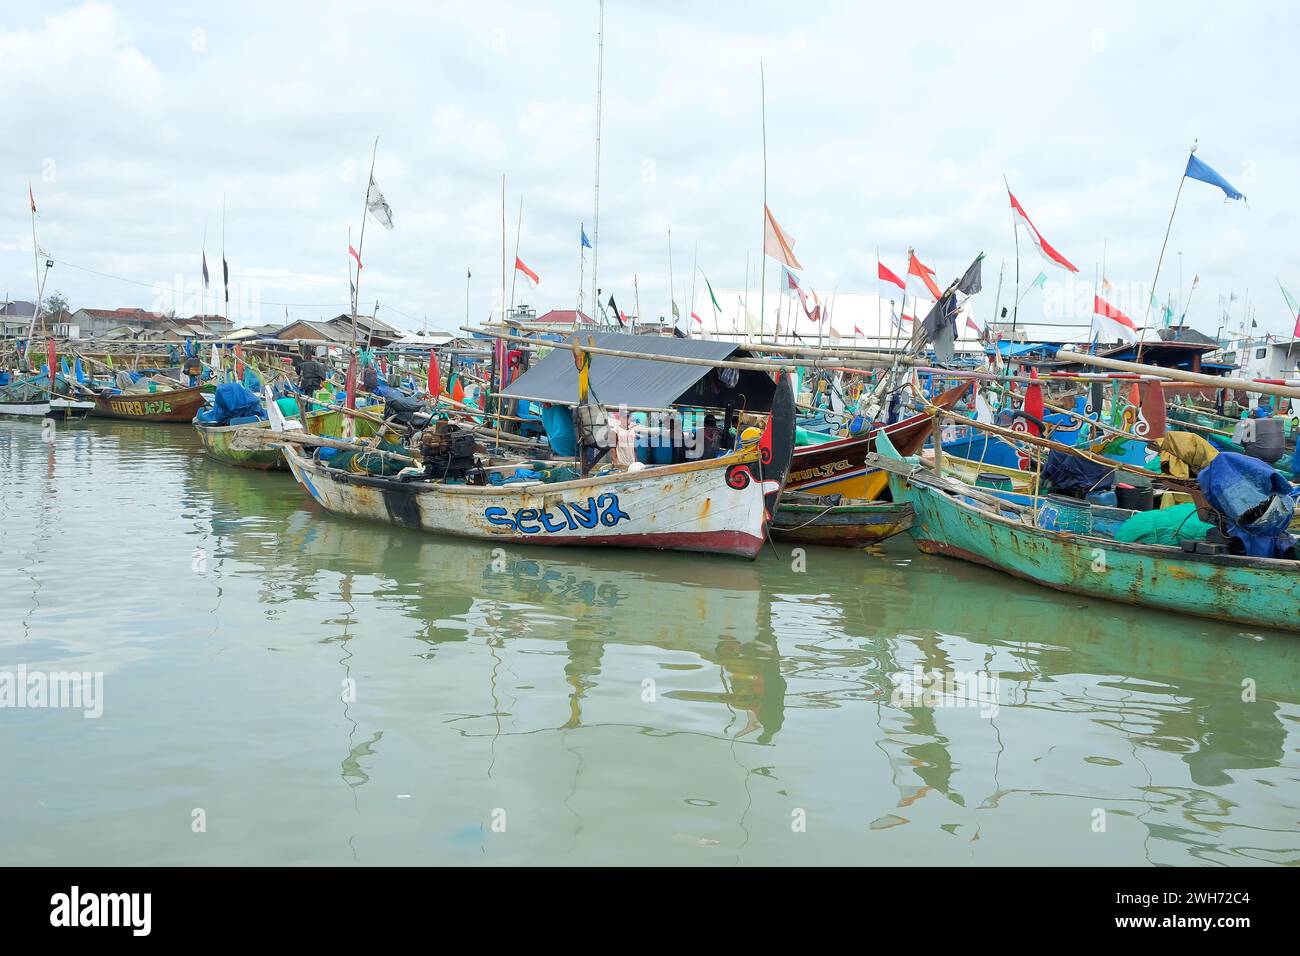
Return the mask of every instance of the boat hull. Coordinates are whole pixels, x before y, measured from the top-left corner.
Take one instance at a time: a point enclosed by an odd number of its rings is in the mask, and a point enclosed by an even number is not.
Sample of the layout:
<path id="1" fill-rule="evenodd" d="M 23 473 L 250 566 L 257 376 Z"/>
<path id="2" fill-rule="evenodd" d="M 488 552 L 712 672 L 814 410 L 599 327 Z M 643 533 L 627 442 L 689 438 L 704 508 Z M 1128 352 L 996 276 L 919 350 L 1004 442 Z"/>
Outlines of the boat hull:
<path id="1" fill-rule="evenodd" d="M 873 429 L 868 434 L 795 449 L 786 486 L 789 491 L 826 495 L 839 494 L 846 498 L 869 501 L 878 499 L 887 486 L 888 477 L 877 469 L 867 467 L 866 455 L 875 450 L 876 437 L 882 429 Z M 883 430 L 900 454 L 911 455 L 920 450 L 932 430 L 933 418 L 929 413 L 921 413 L 886 426 Z M 968 389 L 970 385 L 962 385 L 943 393 L 934 402 L 936 407 L 950 410 Z"/>
<path id="2" fill-rule="evenodd" d="M 402 481 L 329 469 L 287 446 L 282 452 L 295 478 L 311 497 L 328 511 L 437 533 L 515 545 L 597 546 L 704 552 L 754 558 L 763 546 L 766 520 L 764 495 L 779 490 L 779 482 L 759 479 L 757 448 L 710 461 L 682 464 L 561 483 L 493 486 L 447 485 Z"/>
<path id="3" fill-rule="evenodd" d="M 141 421 L 181 423 L 191 423 L 197 412 L 204 407 L 203 386 L 189 388 L 138 394 L 97 395 L 93 398 L 95 408 L 89 413 L 95 417 Z"/>
<path id="4" fill-rule="evenodd" d="M 195 429 L 208 457 L 234 466 L 258 470 L 289 471 L 289 466 L 278 448 L 255 448 L 237 440 L 241 435 L 252 430 L 269 431 L 269 422 L 265 422 L 228 426 L 207 426 L 195 421 Z M 344 421 L 343 413 L 331 410 L 311 412 L 303 417 L 302 424 L 308 433 L 314 435 L 341 435 Z M 356 417 L 355 421 L 355 438 L 369 438 L 378 426 L 368 418 Z"/>
<path id="5" fill-rule="evenodd" d="M 1175 548 L 1120 542 L 1102 538 L 1047 531 L 965 504 L 921 479 L 891 474 L 890 485 L 896 500 L 911 502 L 915 513 L 911 534 L 920 551 L 980 564 L 1058 590 L 1140 606 L 1261 627 L 1300 631 L 1295 609 L 1300 605 L 1300 562 L 1237 556 L 1187 555 Z"/>
<path id="6" fill-rule="evenodd" d="M 906 531 L 912 526 L 913 514 L 911 505 L 888 502 L 853 502 L 832 506 L 812 504 L 792 504 L 782 501 L 769 526 L 774 540 L 784 543 L 859 548 L 877 544 Z"/>
<path id="7" fill-rule="evenodd" d="M 29 402 L 18 401 L 10 402 L 0 402 L 0 416 L 13 417 L 49 417 L 51 406 L 49 400 Z"/>

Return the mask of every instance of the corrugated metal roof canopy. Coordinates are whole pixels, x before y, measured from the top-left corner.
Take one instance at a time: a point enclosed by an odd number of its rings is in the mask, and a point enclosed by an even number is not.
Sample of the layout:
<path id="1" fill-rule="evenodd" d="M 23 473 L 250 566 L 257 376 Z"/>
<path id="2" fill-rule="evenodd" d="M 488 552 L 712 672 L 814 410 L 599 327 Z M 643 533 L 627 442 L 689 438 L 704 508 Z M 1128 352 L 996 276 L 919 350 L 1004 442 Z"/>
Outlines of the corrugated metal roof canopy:
<path id="1" fill-rule="evenodd" d="M 654 360 L 654 355 L 724 360 L 741 350 L 733 342 L 606 333 L 581 333 L 579 339 L 585 344 L 590 337 L 598 348 L 647 354 L 645 359 L 592 354 L 589 384 L 596 400 L 604 405 L 637 408 L 666 408 L 676 404 L 704 405 L 713 407 L 740 406 L 762 410 L 769 408 L 775 385 L 772 379 L 762 371 L 740 370 L 737 386 L 728 390 L 718 382 L 715 368 Z M 575 405 L 578 397 L 578 377 L 571 350 L 554 349 L 502 392 L 505 397 Z"/>

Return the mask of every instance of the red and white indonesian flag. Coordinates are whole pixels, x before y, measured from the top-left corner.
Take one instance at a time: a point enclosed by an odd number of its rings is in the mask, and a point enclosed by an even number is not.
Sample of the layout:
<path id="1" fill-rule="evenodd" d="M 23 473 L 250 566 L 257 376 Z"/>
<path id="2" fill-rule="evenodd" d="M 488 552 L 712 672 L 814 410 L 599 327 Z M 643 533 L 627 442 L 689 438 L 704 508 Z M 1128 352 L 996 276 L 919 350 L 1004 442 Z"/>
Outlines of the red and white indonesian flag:
<path id="1" fill-rule="evenodd" d="M 1069 272 L 1077 273 L 1079 270 L 1044 239 L 1027 215 L 1015 196 L 1008 191 L 1011 205 L 1017 223 L 1024 226 L 1039 252 L 1048 263 Z"/>
<path id="2" fill-rule="evenodd" d="M 1098 327 L 1102 335 L 1108 335 L 1112 338 L 1118 338 L 1130 343 L 1135 343 L 1139 340 L 1135 324 L 1128 316 L 1099 296 L 1095 296 L 1094 310 Z"/>
<path id="3" fill-rule="evenodd" d="M 789 268 L 801 270 L 804 269 L 795 256 L 793 250 L 796 241 L 783 231 L 776 222 L 769 208 L 765 205 L 764 253 L 770 257 L 785 264 Z"/>
<path id="4" fill-rule="evenodd" d="M 913 252 L 909 250 L 909 258 L 907 272 L 909 276 L 909 283 L 915 280 L 914 285 L 920 285 L 916 290 L 918 295 L 923 294 L 929 295 L 936 302 L 942 297 L 942 293 L 934 279 L 935 274 L 934 270 L 920 262 Z"/>
<path id="5" fill-rule="evenodd" d="M 538 275 L 517 257 L 515 264 L 515 271 L 522 273 L 529 282 L 531 286 L 535 288 L 540 282 Z"/>
<path id="6" fill-rule="evenodd" d="M 906 288 L 905 281 L 878 260 L 878 278 L 880 285 L 880 297 L 893 301 L 899 293 L 905 294 Z"/>

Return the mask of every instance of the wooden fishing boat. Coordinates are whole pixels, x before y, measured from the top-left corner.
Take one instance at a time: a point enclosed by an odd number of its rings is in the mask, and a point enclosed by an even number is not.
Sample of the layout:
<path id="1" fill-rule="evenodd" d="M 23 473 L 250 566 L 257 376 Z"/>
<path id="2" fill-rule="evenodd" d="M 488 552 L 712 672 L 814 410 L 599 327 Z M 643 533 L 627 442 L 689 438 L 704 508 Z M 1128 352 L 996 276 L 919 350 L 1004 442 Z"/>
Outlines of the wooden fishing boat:
<path id="1" fill-rule="evenodd" d="M 1124 603 L 1261 627 L 1300 630 L 1295 610 L 1300 604 L 1300 561 L 1230 555 L 1189 553 L 1172 546 L 1120 542 L 1108 537 L 1047 530 L 1039 526 L 1034 508 L 1018 507 L 969 486 L 925 471 L 917 461 L 875 454 L 871 463 L 887 472 L 894 500 L 912 504 L 915 515 L 910 534 L 921 551 L 976 563 L 1062 591 Z"/>
<path id="2" fill-rule="evenodd" d="M 206 455 L 216 460 L 239 467 L 261 470 L 288 470 L 288 465 L 281 451 L 275 447 L 265 447 L 264 443 L 248 441 L 249 433 L 268 433 L 270 428 L 269 421 L 216 427 L 195 420 L 194 425 Z M 305 414 L 300 419 L 305 431 L 312 435 L 341 436 L 343 432 L 345 414 L 332 408 Z M 379 426 L 372 418 L 356 415 L 353 419 L 356 438 L 367 438 L 374 435 Z"/>
<path id="3" fill-rule="evenodd" d="M 784 543 L 820 545 L 859 548 L 882 542 L 909 529 L 912 522 L 911 505 L 877 501 L 845 500 L 838 496 L 817 496 L 787 492 L 781 499 L 770 526 L 773 539 Z"/>
<path id="4" fill-rule="evenodd" d="M 190 423 L 205 404 L 204 386 L 189 387 L 137 393 L 99 394 L 86 394 L 86 398 L 93 401 L 95 406 L 90 414 L 95 417 L 156 422 Z"/>
<path id="5" fill-rule="evenodd" d="M 924 445 L 931 432 L 934 417 L 928 412 L 923 412 L 879 429 L 873 429 L 865 435 L 796 448 L 788 479 L 788 490 L 822 495 L 839 494 L 851 499 L 872 500 L 878 498 L 887 485 L 887 476 L 865 464 L 866 455 L 874 450 L 876 436 L 882 431 L 887 434 L 895 448 L 905 455 L 915 454 Z M 932 404 L 945 410 L 951 409 L 970 387 L 970 383 L 964 383 L 939 395 Z"/>
<path id="6" fill-rule="evenodd" d="M 793 397 L 788 389 L 777 388 L 773 413 L 760 441 L 722 457 L 550 483 L 534 481 L 492 486 L 402 480 L 330 468 L 291 443 L 281 448 L 295 478 L 316 502 L 329 511 L 437 533 L 511 544 L 645 548 L 756 557 L 766 537 L 768 522 L 784 489 L 794 438 Z"/>

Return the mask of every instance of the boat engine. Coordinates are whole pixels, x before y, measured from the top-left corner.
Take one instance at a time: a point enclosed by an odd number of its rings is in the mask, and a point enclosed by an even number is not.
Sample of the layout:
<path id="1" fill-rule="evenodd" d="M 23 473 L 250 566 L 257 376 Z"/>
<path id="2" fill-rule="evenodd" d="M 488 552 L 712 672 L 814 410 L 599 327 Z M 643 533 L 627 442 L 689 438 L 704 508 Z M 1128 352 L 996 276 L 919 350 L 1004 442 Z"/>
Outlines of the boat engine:
<path id="1" fill-rule="evenodd" d="M 443 420 L 434 428 L 426 429 L 420 433 L 418 445 L 424 465 L 424 478 L 428 480 L 457 482 L 464 481 L 471 484 L 485 484 L 485 475 L 475 455 L 476 440 L 473 433 Z"/>
<path id="2" fill-rule="evenodd" d="M 385 401 L 384 412 L 385 419 L 390 419 L 413 430 L 423 429 L 432 421 L 433 416 L 421 401 L 401 395 L 395 394 L 387 397 Z"/>

